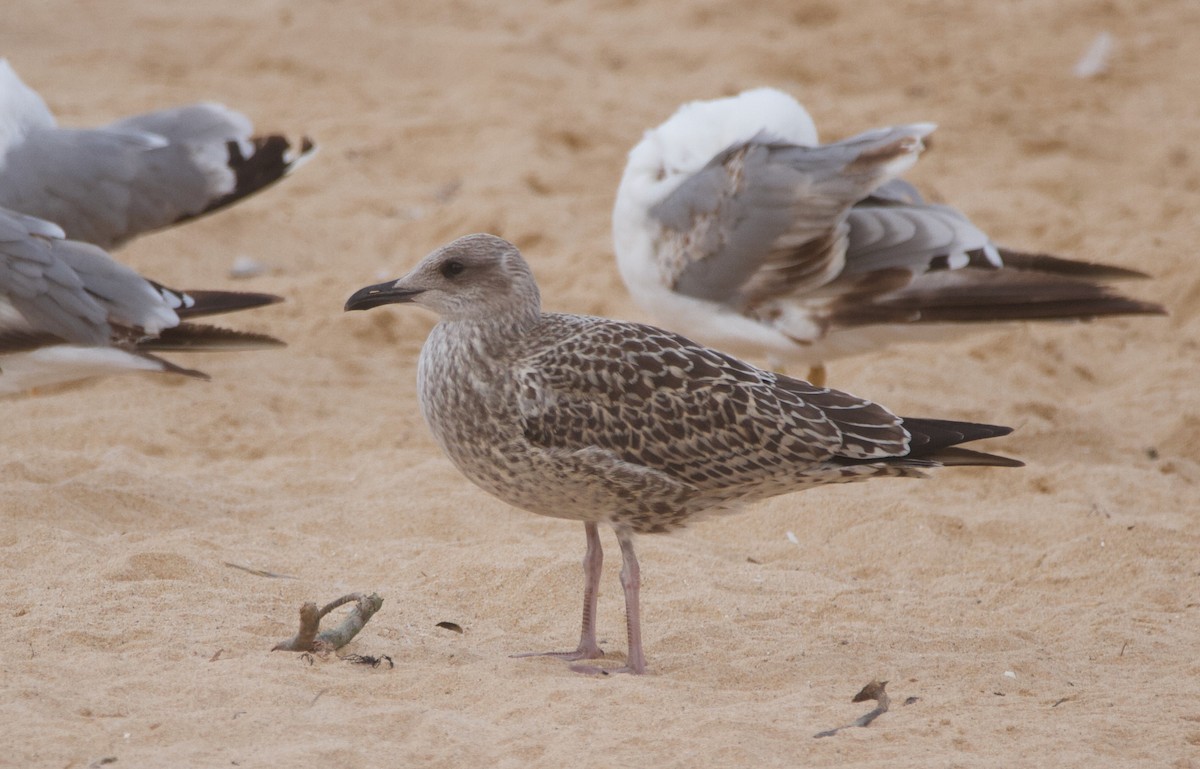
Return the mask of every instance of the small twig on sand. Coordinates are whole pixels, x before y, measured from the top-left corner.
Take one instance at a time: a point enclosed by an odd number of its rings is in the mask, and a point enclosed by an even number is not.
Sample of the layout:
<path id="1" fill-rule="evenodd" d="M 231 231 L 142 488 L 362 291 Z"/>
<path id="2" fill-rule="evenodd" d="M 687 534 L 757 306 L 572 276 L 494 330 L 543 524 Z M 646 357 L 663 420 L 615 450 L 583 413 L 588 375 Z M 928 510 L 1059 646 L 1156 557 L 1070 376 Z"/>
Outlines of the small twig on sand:
<path id="1" fill-rule="evenodd" d="M 288 579 L 298 579 L 297 577 L 290 575 L 272 572 L 226 561 L 222 563 L 228 567 L 234 568 L 248 573 L 253 575 L 267 578 Z"/>
<path id="2" fill-rule="evenodd" d="M 342 597 L 318 609 L 315 603 L 305 603 L 300 610 L 300 627 L 296 636 L 273 647 L 272 651 L 278 650 L 308 652 L 329 652 L 343 647 L 358 634 L 369 620 L 382 606 L 383 599 L 375 593 L 367 596 L 357 592 Z M 340 625 L 331 630 L 319 632 L 320 621 L 330 612 L 339 607 L 352 602 L 356 604 Z"/>
<path id="3" fill-rule="evenodd" d="M 861 702 L 869 700 L 877 701 L 877 707 L 860 717 L 850 724 L 817 733 L 813 736 L 817 738 L 833 736 L 840 730 L 855 727 L 866 727 L 879 716 L 888 711 L 890 699 L 885 690 L 887 681 L 873 681 L 868 684 L 853 698 L 851 702 Z"/>

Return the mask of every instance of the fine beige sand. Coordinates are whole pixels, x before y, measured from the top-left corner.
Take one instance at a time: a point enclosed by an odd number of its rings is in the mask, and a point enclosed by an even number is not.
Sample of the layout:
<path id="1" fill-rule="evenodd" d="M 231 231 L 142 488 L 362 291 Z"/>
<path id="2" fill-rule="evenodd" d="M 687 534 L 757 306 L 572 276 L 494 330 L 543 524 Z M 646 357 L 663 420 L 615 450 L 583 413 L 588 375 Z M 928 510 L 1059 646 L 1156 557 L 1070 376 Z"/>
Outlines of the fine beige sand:
<path id="1" fill-rule="evenodd" d="M 300 174 L 233 210 L 131 243 L 118 257 L 150 276 L 179 287 L 233 287 L 282 293 L 289 302 L 229 320 L 289 340 L 286 350 L 178 360 L 207 369 L 213 382 L 127 376 L 0 403 L 0 767 L 797 767 L 1194 767 L 1200 763 L 1200 523 L 1196 503 L 1200 473 L 1200 80 L 1200 6 L 1191 0 L 964 2 L 785 0 L 770 2 L 520 2 L 208 0 L 195 2 L 12 0 L 0 26 L 0 50 L 68 125 L 91 125 L 152 108 L 210 98 L 249 112 L 260 129 L 313 135 L 322 151 Z M 461 234 L 486 230 L 516 241 L 536 270 L 548 308 L 644 320 L 625 294 L 611 256 L 608 213 L 628 148 L 682 102 L 768 84 L 798 95 L 829 139 L 888 123 L 930 120 L 941 126 L 910 178 L 935 198 L 954 202 L 1004 244 L 1131 266 L 1157 276 L 1125 288 L 1170 307 L 1171 317 L 1013 327 L 834 363 L 830 382 L 910 415 L 995 421 L 1018 429 L 990 448 L 1026 460 L 1026 469 L 941 470 L 929 481 L 881 481 L 778 498 L 751 511 L 640 542 L 648 676 L 587 679 L 551 659 L 509 659 L 509 653 L 573 646 L 580 616 L 582 527 L 513 510 L 466 483 L 431 442 L 414 401 L 415 358 L 433 317 L 410 306 L 343 315 L 344 298 L 363 285 L 401 274 L 425 253 Z M 391 656 L 393 670 L 269 650 L 294 632 L 300 604 L 376 590 L 386 603 L 346 652 Z M 608 531 L 599 632 L 614 665 L 625 651 L 618 554 Z M 894 707 L 868 728 L 812 738 L 871 709 L 849 698 L 871 679 L 888 679 Z M 1079 80 L 1071 67 L 1103 30 L 1117 43 L 1106 75 Z M 228 268 L 241 255 L 269 263 L 268 275 L 234 282 Z M 260 577 L 226 563 L 295 577 Z"/>

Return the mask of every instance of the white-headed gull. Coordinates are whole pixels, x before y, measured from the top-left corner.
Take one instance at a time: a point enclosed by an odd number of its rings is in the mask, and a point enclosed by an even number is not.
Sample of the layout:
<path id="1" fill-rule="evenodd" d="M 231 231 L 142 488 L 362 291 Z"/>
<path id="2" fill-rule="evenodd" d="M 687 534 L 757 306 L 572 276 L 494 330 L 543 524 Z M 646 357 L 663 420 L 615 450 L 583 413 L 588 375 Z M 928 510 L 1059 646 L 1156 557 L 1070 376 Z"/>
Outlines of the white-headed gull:
<path id="1" fill-rule="evenodd" d="M 256 307 L 281 301 L 271 294 L 218 291 L 177 291 L 145 279 L 112 259 L 96 245 L 64 239 L 63 230 L 53 223 L 0 208 L 0 395 L 13 395 L 37 388 L 99 376 L 136 371 L 167 372 L 207 378 L 203 372 L 182 368 L 154 354 L 171 351 L 251 349 L 282 346 L 282 342 L 266 335 L 234 331 L 190 322 L 193 318 Z"/>
<path id="2" fill-rule="evenodd" d="M 283 135 L 254 135 L 250 119 L 218 103 L 201 103 L 132 116 L 99 128 L 61 128 L 41 97 L 21 81 L 7 60 L 0 59 L 0 206 L 54 222 L 71 238 L 111 249 L 140 234 L 212 212 L 275 183 L 316 151 L 307 138 L 295 153 Z"/>
<path id="3" fill-rule="evenodd" d="M 1164 313 L 1159 305 L 1121 296 L 1103 281 L 1143 276 L 1131 270 L 999 248 L 958 210 L 926 202 L 910 184 L 898 178 L 916 159 L 934 125 L 922 124 L 881 129 L 829 144 L 819 144 L 812 118 L 791 95 L 762 87 L 732 97 L 684 104 L 669 120 L 649 131 L 630 152 L 613 211 L 614 248 L 620 272 L 635 301 L 661 323 L 735 354 L 766 357 L 773 365 L 808 365 L 815 380 L 823 379 L 825 361 L 901 341 L 939 337 L 949 330 L 994 321 L 1087 318 L 1110 315 Z"/>

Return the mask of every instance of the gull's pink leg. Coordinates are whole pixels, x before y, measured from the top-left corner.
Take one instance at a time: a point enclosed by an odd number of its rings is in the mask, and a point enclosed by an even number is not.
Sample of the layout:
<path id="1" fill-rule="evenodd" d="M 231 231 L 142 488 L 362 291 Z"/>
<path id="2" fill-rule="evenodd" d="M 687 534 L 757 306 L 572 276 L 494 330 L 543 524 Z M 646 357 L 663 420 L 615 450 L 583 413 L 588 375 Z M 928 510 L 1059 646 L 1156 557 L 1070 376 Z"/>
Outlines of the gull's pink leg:
<path id="1" fill-rule="evenodd" d="M 628 641 L 628 653 L 626 666 L 615 669 L 604 669 L 596 666 L 576 665 L 570 666 L 573 671 L 584 673 L 616 674 L 621 673 L 643 674 L 645 670 L 645 659 L 641 640 L 639 595 L 640 585 L 640 570 L 634 549 L 632 532 L 618 527 L 616 534 L 622 551 L 623 563 L 620 575 L 625 597 Z"/>
<path id="2" fill-rule="evenodd" d="M 516 657 L 550 656 L 569 661 L 600 658 L 604 654 L 596 640 L 595 624 L 598 602 L 598 589 L 603 563 L 603 554 L 596 523 L 586 521 L 585 528 L 587 547 L 583 561 L 583 567 L 585 579 L 584 590 L 584 602 L 581 634 L 578 648 L 574 651 L 562 652 L 524 653 L 512 655 Z"/>

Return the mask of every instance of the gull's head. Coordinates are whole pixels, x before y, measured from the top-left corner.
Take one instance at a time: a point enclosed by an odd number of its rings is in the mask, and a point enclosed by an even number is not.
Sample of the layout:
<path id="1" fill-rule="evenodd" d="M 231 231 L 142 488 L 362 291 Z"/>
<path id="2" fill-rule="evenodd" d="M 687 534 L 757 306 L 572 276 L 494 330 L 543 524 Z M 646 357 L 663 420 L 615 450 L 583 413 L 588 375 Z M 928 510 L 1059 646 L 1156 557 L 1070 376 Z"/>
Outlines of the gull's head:
<path id="1" fill-rule="evenodd" d="M 0 59 L 0 166 L 2 166 L 2 157 L 11 145 L 20 141 L 31 130 L 37 128 L 49 128 L 55 125 L 54 118 L 42 98 L 21 80 L 6 59 Z"/>
<path id="2" fill-rule="evenodd" d="M 757 137 L 803 145 L 818 144 L 817 132 L 811 117 L 802 105 L 789 95 L 773 88 L 756 88 L 731 97 L 685 103 L 662 125 L 646 132 L 642 140 L 630 153 L 621 186 L 635 185 L 656 191 L 658 200 L 664 197 L 686 178 L 704 168 L 713 157 L 734 145 L 746 142 Z"/>
<path id="3" fill-rule="evenodd" d="M 612 222 L 614 248 L 622 278 L 634 293 L 663 282 L 654 249 L 661 226 L 649 213 L 690 177 L 704 168 L 713 158 L 731 147 L 757 138 L 788 142 L 801 145 L 816 145 L 818 141 L 815 125 L 806 110 L 790 95 L 772 88 L 756 88 L 731 97 L 685 103 L 664 123 L 646 132 L 641 141 L 630 151 L 614 204 Z M 637 301 L 645 306 L 649 297 Z"/>
<path id="4" fill-rule="evenodd" d="M 516 316 L 536 317 L 540 312 L 540 297 L 532 273 L 516 247 L 503 239 L 489 234 L 476 234 L 460 238 L 428 255 L 409 273 L 397 280 L 366 287 L 358 291 L 346 301 L 345 311 L 364 310 L 390 303 L 413 303 L 430 309 L 446 320 L 476 320 L 501 319 Z"/>

